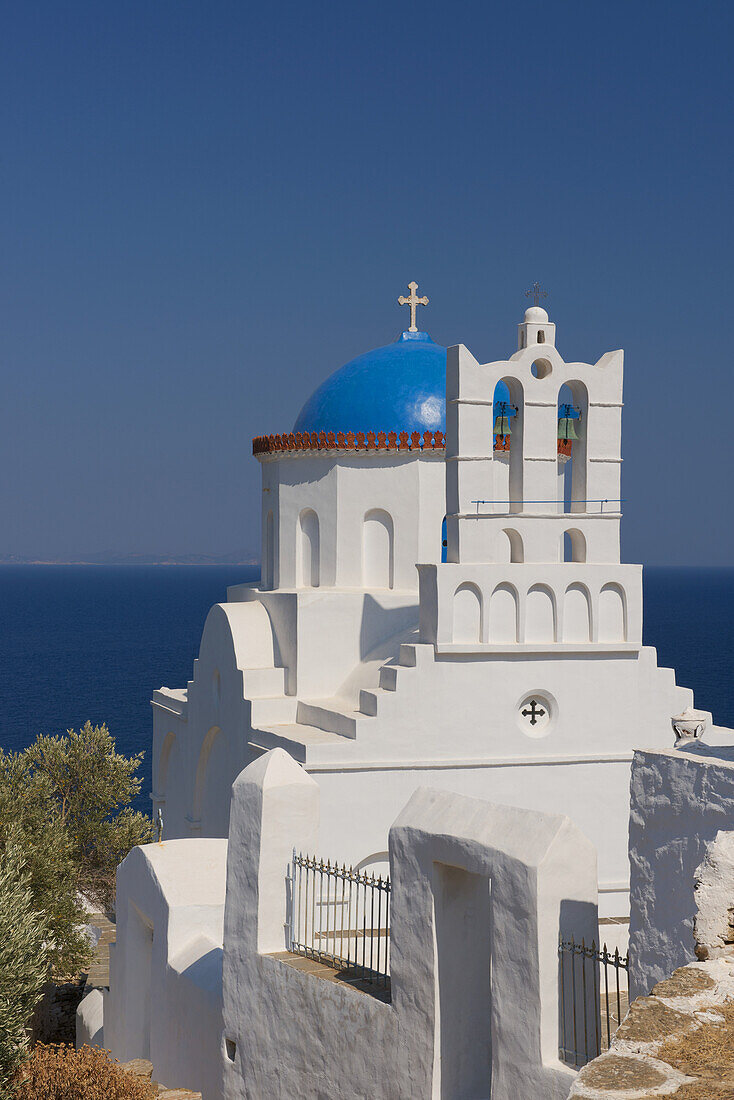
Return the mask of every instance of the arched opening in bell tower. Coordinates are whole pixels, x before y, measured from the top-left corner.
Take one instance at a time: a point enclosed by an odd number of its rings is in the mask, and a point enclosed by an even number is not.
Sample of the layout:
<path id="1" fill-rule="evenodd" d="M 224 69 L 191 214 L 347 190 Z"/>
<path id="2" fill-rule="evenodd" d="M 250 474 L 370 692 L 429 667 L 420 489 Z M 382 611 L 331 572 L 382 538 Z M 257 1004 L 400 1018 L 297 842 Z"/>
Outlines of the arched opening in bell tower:
<path id="1" fill-rule="evenodd" d="M 494 430 L 493 437 L 494 466 L 493 497 L 495 511 L 515 513 L 523 511 L 523 390 L 518 378 L 503 378 L 496 384 L 493 397 Z"/>
<path id="2" fill-rule="evenodd" d="M 587 464 L 586 431 L 588 408 L 588 396 L 585 384 L 576 380 L 561 385 L 558 396 L 557 433 L 558 511 L 565 513 L 587 512 Z"/>

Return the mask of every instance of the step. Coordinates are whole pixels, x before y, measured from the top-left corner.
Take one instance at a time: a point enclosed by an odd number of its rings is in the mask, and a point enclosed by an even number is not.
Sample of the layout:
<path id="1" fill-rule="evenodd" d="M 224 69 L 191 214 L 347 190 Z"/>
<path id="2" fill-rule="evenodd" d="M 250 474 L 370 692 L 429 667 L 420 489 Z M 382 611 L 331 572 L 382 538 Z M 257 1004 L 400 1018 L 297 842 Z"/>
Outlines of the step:
<path id="1" fill-rule="evenodd" d="M 287 723 L 292 723 L 296 721 L 298 702 L 295 696 L 280 695 L 272 697 L 251 698 L 251 723 L 252 727 L 270 726 Z"/>
<path id="2" fill-rule="evenodd" d="M 285 675 L 286 669 L 281 667 L 256 668 L 243 670 L 244 697 L 250 699 L 279 696 L 285 694 Z"/>
<path id="3" fill-rule="evenodd" d="M 433 645 L 425 643 L 401 643 L 399 651 L 398 662 L 400 666 L 413 667 L 422 666 L 428 663 L 432 663 L 435 655 Z"/>
<path id="4" fill-rule="evenodd" d="M 357 737 L 358 726 L 361 715 L 356 711 L 348 711 L 335 706 L 332 700 L 316 700 L 308 702 L 299 700 L 297 712 L 297 721 L 352 739 Z"/>
<path id="5" fill-rule="evenodd" d="M 378 711 L 379 689 L 361 689 L 359 699 L 359 712 L 364 715 L 372 717 L 377 716 Z"/>
<path id="6" fill-rule="evenodd" d="M 299 722 L 260 728 L 252 731 L 249 743 L 251 747 L 267 751 L 277 747 L 284 748 L 298 763 L 306 763 L 308 759 L 309 749 L 317 748 L 336 749 L 341 752 L 346 740 L 339 735 Z"/>
<path id="7" fill-rule="evenodd" d="M 382 708 L 389 707 L 394 699 L 394 692 L 385 690 L 381 688 L 364 689 L 360 692 L 359 707 L 359 713 L 364 716 L 369 717 L 376 717 Z M 383 717 L 387 716 L 384 709 Z M 388 708 L 387 715 L 391 713 Z"/>
<path id="8" fill-rule="evenodd" d="M 379 687 L 385 691 L 391 691 L 393 692 L 397 690 L 398 670 L 398 666 L 387 664 L 380 668 Z"/>

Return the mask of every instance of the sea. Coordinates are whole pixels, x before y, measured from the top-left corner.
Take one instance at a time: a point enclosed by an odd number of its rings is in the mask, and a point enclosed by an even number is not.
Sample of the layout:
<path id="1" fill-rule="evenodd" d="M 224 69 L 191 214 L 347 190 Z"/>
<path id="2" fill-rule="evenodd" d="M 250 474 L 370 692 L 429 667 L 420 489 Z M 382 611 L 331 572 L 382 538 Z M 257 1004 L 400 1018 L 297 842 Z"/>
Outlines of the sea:
<path id="1" fill-rule="evenodd" d="M 84 565 L 1 565 L 0 575 L 0 746 L 6 751 L 23 749 L 39 734 L 62 734 L 68 729 L 78 729 L 88 719 L 95 724 L 107 723 L 122 754 L 145 753 L 140 772 L 143 781 L 136 807 L 149 813 L 151 781 L 151 694 L 158 686 L 183 687 L 191 676 L 206 614 L 213 603 L 225 601 L 227 586 L 255 579 L 258 571 L 246 565 L 135 565 L 124 566 Z M 646 567 L 644 571 L 644 643 L 657 647 L 659 664 L 676 669 L 677 682 L 694 690 L 696 706 L 713 712 L 715 723 L 734 727 L 732 672 L 734 665 L 734 569 L 709 569 Z M 639 743 L 644 746 L 645 730 L 639 729 Z"/>

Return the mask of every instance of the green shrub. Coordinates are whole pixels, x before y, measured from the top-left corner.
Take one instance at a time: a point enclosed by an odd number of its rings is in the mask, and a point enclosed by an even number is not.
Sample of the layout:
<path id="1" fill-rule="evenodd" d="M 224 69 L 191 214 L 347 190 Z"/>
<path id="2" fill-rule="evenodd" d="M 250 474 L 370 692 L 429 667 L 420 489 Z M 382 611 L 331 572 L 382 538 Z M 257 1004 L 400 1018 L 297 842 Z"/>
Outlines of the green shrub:
<path id="1" fill-rule="evenodd" d="M 78 873 L 77 885 L 84 894 L 103 907 L 109 907 L 114 899 L 115 868 L 134 846 L 150 842 L 154 833 L 151 819 L 129 806 L 139 794 L 142 780 L 136 776 L 144 754 L 127 757 L 116 752 L 114 741 L 106 725 L 94 726 L 88 721 L 78 733 L 70 729 L 65 736 L 41 736 L 22 754 L 31 775 L 48 783 L 58 819 L 66 830 L 71 842 L 71 856 Z"/>
<path id="2" fill-rule="evenodd" d="M 0 749 L 0 854 L 13 850 L 22 854 L 23 867 L 34 910 L 44 916 L 48 932 L 49 954 L 49 969 L 59 976 L 74 975 L 86 966 L 91 954 L 89 941 L 84 932 L 85 912 L 78 895 L 78 870 L 73 858 L 73 841 L 59 817 L 54 803 L 51 785 L 47 777 L 32 770 L 24 754 L 4 754 Z"/>
<path id="3" fill-rule="evenodd" d="M 3 1097 L 9 1094 L 9 1082 L 27 1054 L 28 1042 L 28 1024 L 47 974 L 49 962 L 48 926 L 44 917 L 34 911 L 32 891 L 29 886 L 29 875 L 23 868 L 23 859 L 17 848 L 0 849 L 0 1089 Z"/>

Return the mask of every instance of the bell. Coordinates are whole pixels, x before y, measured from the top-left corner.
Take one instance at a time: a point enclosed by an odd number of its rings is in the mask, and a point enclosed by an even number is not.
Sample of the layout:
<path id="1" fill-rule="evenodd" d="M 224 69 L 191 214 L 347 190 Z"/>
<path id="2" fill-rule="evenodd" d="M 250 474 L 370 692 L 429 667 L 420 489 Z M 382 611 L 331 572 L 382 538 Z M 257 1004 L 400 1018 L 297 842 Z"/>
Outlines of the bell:
<path id="1" fill-rule="evenodd" d="M 511 434 L 510 417 L 504 415 L 500 415 L 495 418 L 493 433 L 497 436 L 506 436 Z"/>
<path id="2" fill-rule="evenodd" d="M 558 420 L 558 425 L 557 438 L 560 440 L 578 440 L 578 435 L 575 428 L 574 419 L 569 416 L 561 416 Z"/>

